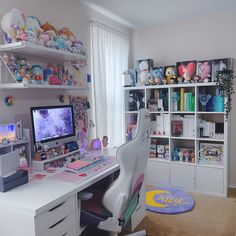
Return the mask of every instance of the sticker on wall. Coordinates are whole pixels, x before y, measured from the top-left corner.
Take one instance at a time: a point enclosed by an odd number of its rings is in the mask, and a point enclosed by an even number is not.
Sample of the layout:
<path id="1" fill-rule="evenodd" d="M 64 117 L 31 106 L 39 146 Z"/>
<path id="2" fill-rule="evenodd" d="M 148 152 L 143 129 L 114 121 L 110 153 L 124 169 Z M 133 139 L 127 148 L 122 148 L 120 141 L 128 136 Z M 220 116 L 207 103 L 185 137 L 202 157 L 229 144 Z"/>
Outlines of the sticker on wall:
<path id="1" fill-rule="evenodd" d="M 10 106 L 14 105 L 15 101 L 14 97 L 12 96 L 8 96 L 6 97 L 5 98 L 5 104 L 8 106 Z"/>

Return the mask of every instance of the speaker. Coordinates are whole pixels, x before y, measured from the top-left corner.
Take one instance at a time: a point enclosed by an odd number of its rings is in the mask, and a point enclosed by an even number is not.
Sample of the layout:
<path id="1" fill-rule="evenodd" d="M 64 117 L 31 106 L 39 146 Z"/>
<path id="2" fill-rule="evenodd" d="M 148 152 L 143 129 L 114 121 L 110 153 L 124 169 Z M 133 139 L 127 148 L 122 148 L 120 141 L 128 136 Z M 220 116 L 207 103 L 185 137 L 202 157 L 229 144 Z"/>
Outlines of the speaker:
<path id="1" fill-rule="evenodd" d="M 17 121 L 16 126 L 16 136 L 18 140 L 19 138 L 19 140 L 23 138 L 23 134 L 22 121 L 20 120 L 21 121 Z"/>

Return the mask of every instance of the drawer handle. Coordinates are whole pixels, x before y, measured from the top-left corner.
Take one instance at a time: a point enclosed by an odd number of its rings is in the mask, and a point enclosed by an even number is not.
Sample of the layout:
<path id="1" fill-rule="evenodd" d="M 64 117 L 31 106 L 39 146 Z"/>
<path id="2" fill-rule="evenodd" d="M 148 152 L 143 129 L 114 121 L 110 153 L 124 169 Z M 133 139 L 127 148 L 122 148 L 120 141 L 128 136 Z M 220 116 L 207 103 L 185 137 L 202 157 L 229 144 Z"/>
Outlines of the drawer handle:
<path id="1" fill-rule="evenodd" d="M 47 211 L 49 212 L 53 211 L 64 204 L 66 202 L 62 202 L 64 203 L 61 203 L 58 205 Z"/>
<path id="2" fill-rule="evenodd" d="M 56 223 L 50 227 L 48 228 L 51 229 L 55 227 L 55 226 L 59 224 L 63 221 L 64 221 L 66 217 L 64 217 L 64 218 L 60 220 Z"/>

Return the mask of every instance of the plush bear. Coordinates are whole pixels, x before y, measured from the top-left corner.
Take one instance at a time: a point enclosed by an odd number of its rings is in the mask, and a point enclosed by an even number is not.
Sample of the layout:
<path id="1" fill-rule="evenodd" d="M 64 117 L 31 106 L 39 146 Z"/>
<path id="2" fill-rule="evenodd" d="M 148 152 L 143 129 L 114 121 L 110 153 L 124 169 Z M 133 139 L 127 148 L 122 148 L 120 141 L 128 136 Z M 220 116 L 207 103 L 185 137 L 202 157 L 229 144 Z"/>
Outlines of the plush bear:
<path id="1" fill-rule="evenodd" d="M 147 60 L 142 60 L 139 64 L 139 81 L 140 85 L 145 85 L 148 81 L 150 77 L 150 73 L 149 69 L 148 62 Z"/>
<path id="2" fill-rule="evenodd" d="M 208 61 L 204 61 L 206 62 L 199 63 L 199 68 L 198 73 L 201 79 L 202 80 L 200 81 L 205 83 L 209 82 L 209 81 L 211 77 L 211 66 Z"/>

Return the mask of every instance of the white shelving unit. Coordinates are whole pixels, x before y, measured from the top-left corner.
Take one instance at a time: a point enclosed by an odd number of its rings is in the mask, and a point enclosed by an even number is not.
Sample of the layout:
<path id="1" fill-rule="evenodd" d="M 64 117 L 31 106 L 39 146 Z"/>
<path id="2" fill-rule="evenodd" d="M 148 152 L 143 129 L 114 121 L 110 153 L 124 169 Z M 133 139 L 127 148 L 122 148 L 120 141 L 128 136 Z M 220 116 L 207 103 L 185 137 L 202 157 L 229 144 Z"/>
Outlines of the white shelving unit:
<path id="1" fill-rule="evenodd" d="M 77 151 L 73 151 L 66 154 L 56 156 L 52 158 L 40 161 L 33 160 L 32 162 L 33 166 L 33 170 L 38 171 L 43 171 L 47 169 L 45 166 L 46 165 L 52 162 L 66 158 L 69 158 L 74 156 L 75 155 L 79 155 L 79 150 L 75 150 Z"/>
<path id="2" fill-rule="evenodd" d="M 87 59 L 87 56 L 77 54 L 61 50 L 46 47 L 38 45 L 28 42 L 18 42 L 9 44 L 0 45 L 0 54 L 6 53 L 10 53 L 22 56 L 25 56 L 34 62 L 38 60 L 45 63 L 60 63 Z M 28 84 L 20 82 L 16 82 L 14 75 L 5 63 L 4 60 L 0 60 L 0 90 L 22 89 L 27 90 L 38 90 L 42 91 L 46 89 L 48 90 L 69 90 L 88 91 L 90 87 L 82 87 L 70 85 L 59 85 L 37 84 Z M 61 155 L 59 155 L 49 159 L 40 161 L 33 160 L 34 153 L 31 152 L 31 147 L 29 133 L 26 141 L 18 141 L 10 144 L 4 145 L 0 145 L 0 151 L 4 152 L 13 151 L 15 147 L 19 146 L 21 144 L 27 146 L 27 157 L 30 159 L 27 161 L 31 164 L 32 160 L 33 169 L 42 171 L 48 163 L 56 161 L 77 154 L 78 150 Z"/>
<path id="3" fill-rule="evenodd" d="M 204 110 L 199 104 L 199 95 L 203 89 L 207 90 L 212 97 L 216 95 L 216 82 L 210 82 L 208 83 L 200 83 L 165 85 L 146 86 L 128 87 L 124 87 L 125 99 L 125 112 L 124 114 L 125 128 L 124 132 L 126 140 L 129 136 L 128 134 L 135 124 L 137 117 L 137 111 L 132 109 L 137 105 L 132 106 L 130 102 L 133 98 L 141 96 L 144 100 L 145 108 L 150 109 L 151 119 L 154 123 L 158 116 L 163 116 L 167 123 L 165 133 L 153 133 L 153 123 L 151 123 L 151 143 L 157 143 L 157 145 L 165 145 L 169 150 L 169 157 L 160 155 L 162 157 L 149 158 L 146 171 L 148 184 L 156 186 L 169 186 L 187 190 L 222 196 L 227 196 L 228 188 L 228 134 L 229 120 L 226 121 L 224 112 L 216 112 L 209 108 Z M 199 120 L 202 119 L 214 123 L 220 123 L 224 128 L 224 133 L 223 138 L 203 137 L 200 134 Z M 200 149 L 202 143 L 213 145 L 223 145 L 223 157 L 221 161 L 200 159 L 201 154 L 203 150 Z M 192 107 L 188 110 L 180 109 L 179 104 L 177 109 L 174 110 L 174 100 L 172 96 L 174 92 L 180 93 L 181 88 L 186 92 L 192 93 Z M 183 129 L 181 134 L 177 135 L 173 135 L 173 121 L 182 119 L 187 118 L 191 119 L 191 123 L 182 123 L 184 129 L 191 126 L 192 132 L 188 131 L 189 135 L 184 134 Z M 176 147 L 181 152 L 189 149 L 192 154 L 193 159 L 187 158 L 186 162 L 184 158 L 178 160 L 174 160 L 173 153 Z M 156 91 L 163 96 L 160 104 L 156 100 L 156 104 L 152 104 Z M 158 110 L 161 103 L 162 110 Z M 217 155 L 215 152 L 211 155 Z M 150 153 L 154 151 L 150 149 Z"/>
<path id="4" fill-rule="evenodd" d="M 28 164 L 32 163 L 31 162 L 31 153 L 30 136 L 29 129 L 23 129 L 23 138 L 20 140 L 16 140 L 13 142 L 12 142 L 5 144 L 0 144 L 0 155 L 2 155 L 16 150 L 23 146 L 25 147 L 25 153 Z"/>

